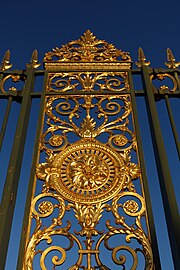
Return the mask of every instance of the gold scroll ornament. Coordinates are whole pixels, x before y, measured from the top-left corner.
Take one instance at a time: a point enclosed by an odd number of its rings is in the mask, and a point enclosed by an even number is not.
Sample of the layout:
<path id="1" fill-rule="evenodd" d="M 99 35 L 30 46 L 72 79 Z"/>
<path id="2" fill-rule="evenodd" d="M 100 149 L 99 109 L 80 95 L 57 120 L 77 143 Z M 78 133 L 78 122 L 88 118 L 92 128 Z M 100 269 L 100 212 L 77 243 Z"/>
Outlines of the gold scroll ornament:
<path id="1" fill-rule="evenodd" d="M 91 32 L 87 31 L 79 40 L 71 42 L 46 54 L 44 60 L 45 67 L 55 71 L 49 74 L 47 85 L 47 93 L 44 111 L 44 130 L 41 135 L 39 146 L 41 152 L 46 154 L 46 161 L 37 163 L 36 173 L 38 185 L 42 183 L 41 189 L 32 199 L 29 220 L 29 232 L 32 218 L 36 221 L 27 238 L 23 270 L 34 270 L 34 262 L 39 255 L 39 265 L 42 270 L 55 269 L 76 270 L 80 269 L 89 270 L 112 270 L 101 254 L 101 248 L 103 243 L 106 250 L 110 252 L 114 267 L 123 267 L 122 269 L 136 269 L 140 263 L 144 268 L 149 270 L 154 268 L 150 237 L 144 228 L 141 221 L 142 217 L 147 217 L 145 199 L 143 195 L 137 192 L 134 183 L 135 179 L 143 190 L 142 177 L 138 162 L 137 142 L 133 126 L 133 115 L 127 71 L 113 71 L 100 72 L 100 68 L 113 65 L 129 69 L 131 65 L 131 60 L 129 54 L 116 49 L 112 44 L 96 39 Z M 73 210 L 81 230 L 76 231 L 71 220 L 67 220 L 67 226 L 63 222 L 70 210 Z M 110 213 L 114 220 L 106 220 L 102 231 L 98 230 L 98 225 L 106 212 Z M 68 259 L 68 252 L 72 251 L 75 245 L 78 250 L 76 256 L 72 258 L 72 265 L 67 267 Z M 124 235 L 124 240 L 117 241 L 112 247 L 111 238 Z M 64 247 L 60 240 L 61 235 L 69 240 L 69 247 Z M 54 251 L 58 252 L 59 256 L 52 256 L 51 265 L 47 263 L 47 257 Z M 85 70 L 69 72 L 74 64 Z M 56 72 L 56 69 L 64 68 L 67 63 L 67 72 Z M 99 64 L 98 72 L 90 71 L 95 62 L 96 68 Z M 145 258 L 142 264 L 138 257 L 138 252 Z M 125 268 L 128 260 L 131 255 L 131 263 Z M 119 252 L 124 252 L 130 254 L 118 256 Z M 51 246 L 42 247 L 43 243 Z M 78 95 L 79 87 L 82 93 Z M 86 267 L 84 263 L 84 256 L 86 260 Z M 137 247 L 133 246 L 136 240 Z M 131 161 L 136 156 L 135 161 Z"/>

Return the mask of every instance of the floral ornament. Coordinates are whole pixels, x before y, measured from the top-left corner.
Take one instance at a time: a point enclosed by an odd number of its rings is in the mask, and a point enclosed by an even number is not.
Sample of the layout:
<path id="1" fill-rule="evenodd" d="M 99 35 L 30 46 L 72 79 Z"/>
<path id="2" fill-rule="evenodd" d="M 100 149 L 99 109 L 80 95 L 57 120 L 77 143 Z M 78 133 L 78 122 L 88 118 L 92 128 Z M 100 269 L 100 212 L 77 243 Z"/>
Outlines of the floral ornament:
<path id="1" fill-rule="evenodd" d="M 86 235 L 87 238 L 91 238 L 92 235 L 97 235 L 102 233 L 95 229 L 95 228 L 99 221 L 102 215 L 101 212 L 102 214 L 103 209 L 105 206 L 100 203 L 99 203 L 96 205 L 83 205 L 76 203 L 74 208 L 74 205 L 73 207 L 76 214 L 75 213 L 75 217 L 78 219 L 80 226 L 81 224 L 82 229 L 80 232 L 76 232 L 76 234 L 80 234 L 82 236 Z"/>
<path id="2" fill-rule="evenodd" d="M 54 208 L 53 209 L 53 204 L 49 201 L 44 201 L 40 203 L 38 207 L 39 212 L 42 214 L 51 214 L 52 213 Z"/>
<path id="3" fill-rule="evenodd" d="M 59 176 L 58 169 L 58 168 L 54 166 L 53 162 L 56 155 L 50 154 L 50 155 L 46 160 L 47 162 L 39 164 L 38 165 L 36 169 L 36 175 L 39 179 L 44 180 L 45 180 L 45 184 L 43 186 L 43 191 L 41 192 L 48 192 L 50 188 L 53 189 L 54 189 L 53 180 L 57 178 Z"/>
<path id="4" fill-rule="evenodd" d="M 61 146 L 63 142 L 62 136 L 58 135 L 53 135 L 49 140 L 49 144 L 52 146 Z"/>
<path id="5" fill-rule="evenodd" d="M 125 162 L 124 161 L 124 165 L 121 168 L 121 173 L 125 175 L 126 179 L 123 185 L 122 190 L 128 189 L 128 191 L 134 191 L 135 193 L 135 188 L 133 183 L 132 180 L 136 180 L 140 175 L 140 170 L 139 165 L 134 163 L 130 162 L 131 161 L 131 157 L 127 151 L 123 154 L 121 154 Z"/>
<path id="6" fill-rule="evenodd" d="M 123 208 L 125 212 L 126 213 L 132 215 L 130 214 L 135 213 L 137 212 L 139 208 L 138 203 L 133 200 L 129 200 L 127 201 L 123 204 Z"/>
<path id="7" fill-rule="evenodd" d="M 117 146 L 123 146 L 127 144 L 128 143 L 128 139 L 123 135 L 122 134 L 114 138 L 114 144 Z"/>
<path id="8" fill-rule="evenodd" d="M 72 41 L 67 44 L 64 45 L 60 48 L 57 47 L 53 49 L 53 51 L 45 54 L 44 61 L 45 63 L 57 61 L 56 62 L 92 62 L 110 62 L 123 61 L 131 63 L 131 57 L 129 56 L 129 52 L 124 52 L 115 48 L 114 45 L 108 43 L 104 40 L 100 40 L 96 38 L 90 30 L 88 30 L 77 40 Z"/>
<path id="9" fill-rule="evenodd" d="M 72 180 L 73 184 L 79 188 L 91 189 L 100 186 L 107 180 L 108 174 L 108 168 L 106 162 L 100 158 L 94 155 L 83 155 L 79 157 L 76 160 L 71 162 L 69 166 L 70 172 L 70 176 Z"/>

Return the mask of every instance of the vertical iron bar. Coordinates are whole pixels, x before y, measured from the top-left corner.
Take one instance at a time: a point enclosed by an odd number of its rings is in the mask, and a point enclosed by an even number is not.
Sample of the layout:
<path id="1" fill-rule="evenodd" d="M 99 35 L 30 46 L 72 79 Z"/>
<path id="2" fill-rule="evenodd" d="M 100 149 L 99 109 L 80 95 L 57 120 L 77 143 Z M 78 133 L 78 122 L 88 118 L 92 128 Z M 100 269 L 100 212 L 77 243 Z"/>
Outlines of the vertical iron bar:
<path id="1" fill-rule="evenodd" d="M 7 125 L 9 117 L 10 110 L 11 108 L 12 100 L 12 96 L 9 96 L 8 101 L 6 108 L 6 110 L 3 122 L 1 129 L 0 136 L 0 152 L 1 150 L 3 141 Z"/>
<path id="2" fill-rule="evenodd" d="M 38 156 L 39 148 L 39 143 L 41 131 L 43 123 L 42 118 L 43 120 L 44 110 L 45 96 L 46 88 L 46 84 L 48 73 L 47 71 L 44 76 L 44 80 L 41 98 L 39 115 L 38 119 L 38 123 L 36 133 L 36 137 L 34 146 L 32 162 L 31 167 L 30 177 L 28 186 L 28 190 L 26 200 L 26 204 L 25 208 L 23 224 L 22 229 L 20 244 L 18 260 L 17 265 L 17 270 L 22 270 L 23 268 L 23 261 L 25 252 L 25 248 L 28 229 L 29 223 L 29 218 L 31 203 L 32 198 L 34 190 L 34 178 L 36 169 L 36 165 Z"/>
<path id="3" fill-rule="evenodd" d="M 180 232 L 179 227 L 180 225 L 178 208 L 174 191 L 170 173 L 166 152 L 160 127 L 160 123 L 158 117 L 154 96 L 152 91 L 152 87 L 149 76 L 149 67 L 142 65 L 142 79 L 146 94 L 146 103 L 151 133 L 153 142 L 153 146 L 156 160 L 157 169 L 160 185 L 162 196 L 167 227 L 168 231 L 171 248 L 174 264 L 175 270 L 180 270 Z"/>
<path id="4" fill-rule="evenodd" d="M 33 90 L 34 78 L 34 70 L 32 66 L 27 69 L 27 80 L 25 85 L 21 107 L 20 113 L 18 121 L 15 135 L 12 149 L 9 163 L 6 178 L 2 199 L 0 207 L 0 253 L 1 257 L 0 262 L 0 269 L 4 269 L 6 260 L 6 257 L 10 235 L 11 230 L 14 211 L 17 192 L 22 162 L 26 136 L 31 106 L 31 98 L 30 94 Z"/>
<path id="5" fill-rule="evenodd" d="M 180 93 L 180 83 L 179 78 L 177 72 L 175 72 L 174 75 L 175 78 L 178 86 L 178 90 Z"/>
<path id="6" fill-rule="evenodd" d="M 151 202 L 148 184 L 148 180 L 147 178 L 145 165 L 143 152 L 141 136 L 139 124 L 138 119 L 138 115 L 136 103 L 136 99 L 135 94 L 133 80 L 132 73 L 130 70 L 129 75 L 129 80 L 131 92 L 131 98 L 133 110 L 133 113 L 134 121 L 136 138 L 138 146 L 138 150 L 140 166 L 142 174 L 143 184 L 142 182 L 145 195 L 146 207 L 147 211 L 148 221 L 150 233 L 152 244 L 153 257 L 155 266 L 155 269 L 160 270 L 161 270 L 160 260 L 157 242 L 157 240 L 155 228 Z"/>
<path id="7" fill-rule="evenodd" d="M 180 143 L 178 138 L 178 134 L 174 120 L 172 112 L 171 107 L 169 100 L 168 95 L 165 95 L 165 101 L 167 110 L 169 117 L 169 118 L 171 125 L 172 130 L 174 138 L 174 139 L 176 146 L 177 151 L 179 159 L 180 159 Z"/>

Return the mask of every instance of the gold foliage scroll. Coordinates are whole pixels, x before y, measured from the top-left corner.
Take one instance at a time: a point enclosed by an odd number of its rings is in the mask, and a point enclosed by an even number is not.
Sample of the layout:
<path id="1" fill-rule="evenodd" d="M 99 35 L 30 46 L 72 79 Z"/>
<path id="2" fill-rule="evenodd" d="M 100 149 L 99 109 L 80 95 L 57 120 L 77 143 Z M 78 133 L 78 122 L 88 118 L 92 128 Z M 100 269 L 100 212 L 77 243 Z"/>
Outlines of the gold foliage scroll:
<path id="1" fill-rule="evenodd" d="M 28 233 L 23 264 L 23 270 L 41 269 L 46 270 L 52 269 L 77 270 L 82 269 L 86 270 L 145 269 L 149 270 L 154 268 L 143 187 L 143 181 L 139 162 L 138 149 L 134 124 L 130 88 L 128 78 L 128 71 L 131 67 L 131 59 L 128 52 L 124 52 L 103 40 L 97 39 L 88 29 L 81 38 L 45 54 L 44 61 L 45 68 L 48 72 L 44 113 L 34 185 L 35 189 L 31 203 Z"/>
<path id="2" fill-rule="evenodd" d="M 48 79 L 47 90 L 44 112 L 44 120 L 39 148 L 39 158 L 37 162 L 35 183 L 36 191 L 31 203 L 30 224 L 24 259 L 24 270 L 38 269 L 91 270 L 99 269 L 103 270 L 118 269 L 154 269 L 150 238 L 147 224 L 146 206 L 142 184 L 142 178 L 139 161 L 137 144 L 133 122 L 132 104 L 127 81 L 127 73 L 115 74 L 87 73 L 70 73 L 50 74 Z M 120 76 L 122 80 L 127 82 L 123 84 L 123 90 L 119 90 L 118 94 L 110 89 L 110 85 L 117 89 L 119 84 L 115 81 L 111 85 L 111 79 L 116 81 L 116 77 Z M 89 91 L 89 94 L 78 95 L 76 87 L 80 84 L 83 90 Z M 95 84 L 98 76 L 102 76 L 99 83 L 99 93 L 95 94 Z M 69 90 L 75 91 L 72 96 L 67 94 Z M 49 92 L 57 89 L 57 93 L 50 95 Z M 109 91 L 109 94 L 103 94 L 104 89 Z M 65 80 L 66 86 L 61 82 Z M 62 90 L 63 95 L 59 95 Z"/>
<path id="3" fill-rule="evenodd" d="M 44 58 L 44 62 L 80 62 L 113 62 L 118 61 L 131 62 L 131 59 L 128 52 L 124 52 L 115 48 L 114 45 L 107 43 L 106 41 L 97 39 L 90 30 L 87 30 L 84 34 L 84 35 L 80 37 L 80 39 L 69 42 L 68 44 L 64 45 L 60 48 L 57 47 L 51 52 L 46 53 Z"/>
<path id="4" fill-rule="evenodd" d="M 82 92 L 89 91 L 110 91 L 116 92 L 119 91 L 128 90 L 129 88 L 128 80 L 128 76 L 127 72 L 74 72 L 68 73 L 70 72 L 66 72 L 61 73 L 49 73 L 49 81 L 47 87 L 47 91 L 64 92 L 74 91 L 72 92 L 80 91 L 84 91 Z"/>

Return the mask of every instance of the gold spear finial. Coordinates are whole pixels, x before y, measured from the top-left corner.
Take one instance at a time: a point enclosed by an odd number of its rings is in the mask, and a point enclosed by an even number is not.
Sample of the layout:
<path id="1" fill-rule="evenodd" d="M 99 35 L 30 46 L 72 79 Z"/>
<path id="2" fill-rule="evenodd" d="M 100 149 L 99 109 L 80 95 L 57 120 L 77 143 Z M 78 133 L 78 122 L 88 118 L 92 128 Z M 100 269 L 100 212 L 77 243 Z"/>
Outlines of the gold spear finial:
<path id="1" fill-rule="evenodd" d="M 38 63 L 38 51 L 35 49 L 32 54 L 31 58 L 30 63 L 26 64 L 26 67 L 31 67 L 38 68 L 41 64 Z"/>
<path id="2" fill-rule="evenodd" d="M 145 66 L 149 66 L 150 65 L 150 61 L 147 61 L 146 63 L 146 59 L 143 49 L 140 47 L 138 50 L 138 60 L 140 61 L 134 63 L 139 67 Z"/>
<path id="3" fill-rule="evenodd" d="M 0 70 L 4 71 L 5 70 L 10 69 L 12 66 L 12 64 L 10 64 L 10 50 L 7 50 L 5 54 L 4 53 L 4 57 L 0 66 Z"/>
<path id="4" fill-rule="evenodd" d="M 180 65 L 180 62 L 175 62 L 175 58 L 173 54 L 171 49 L 169 48 L 168 47 L 166 51 L 167 55 L 167 61 L 169 62 L 165 62 L 165 65 L 169 68 L 173 68 L 171 69 L 176 68 Z"/>

